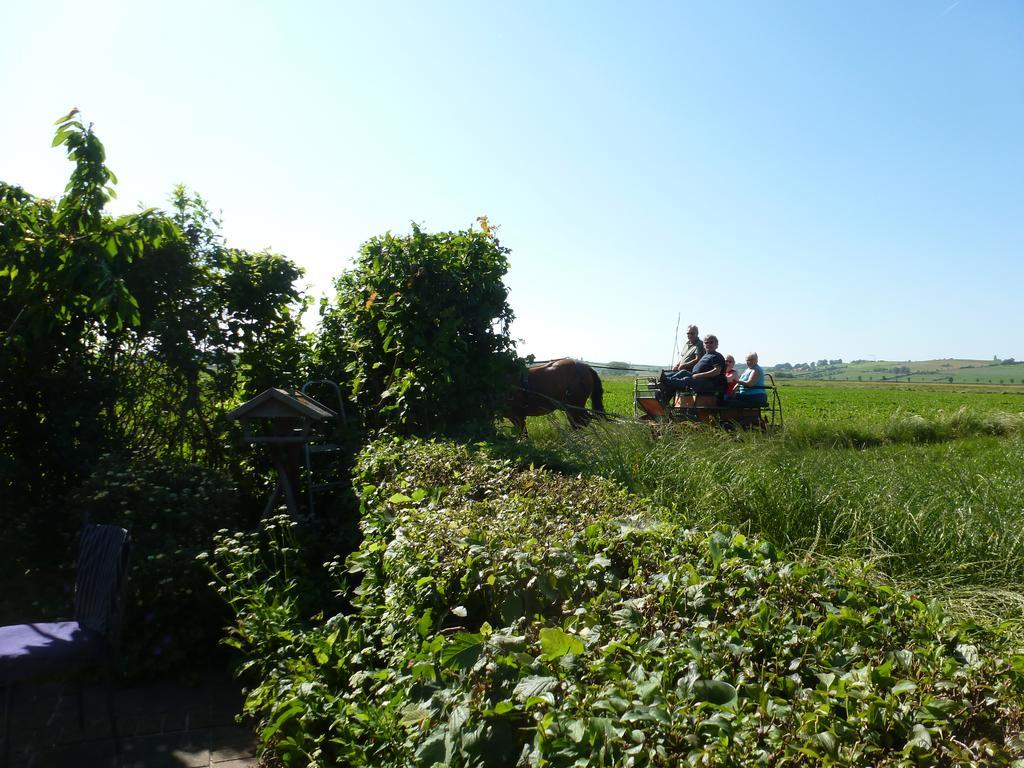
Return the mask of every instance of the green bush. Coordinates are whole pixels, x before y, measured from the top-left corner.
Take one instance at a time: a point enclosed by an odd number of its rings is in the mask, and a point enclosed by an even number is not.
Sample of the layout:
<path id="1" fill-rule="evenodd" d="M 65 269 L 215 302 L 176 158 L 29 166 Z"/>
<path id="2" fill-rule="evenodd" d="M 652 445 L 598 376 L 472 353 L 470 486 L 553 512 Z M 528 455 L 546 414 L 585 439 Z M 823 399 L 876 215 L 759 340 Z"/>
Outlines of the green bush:
<path id="1" fill-rule="evenodd" d="M 204 200 L 177 187 L 169 214 L 152 209 L 116 217 L 105 210 L 117 180 L 105 164 L 105 148 L 91 127 L 74 110 L 59 120 L 54 145 L 63 147 L 73 164 L 65 193 L 57 200 L 40 198 L 0 181 L 0 410 L 0 496 L 3 500 L 4 522 L 0 536 L 0 616 L 22 621 L 40 617 L 37 610 L 68 602 L 52 575 L 69 563 L 80 521 L 68 501 L 70 493 L 92 474 L 98 456 L 108 452 L 145 453 L 161 463 L 183 457 L 208 467 L 231 468 L 240 483 L 253 482 L 267 459 L 235 439 L 239 428 L 224 416 L 240 400 L 273 385 L 302 383 L 308 350 L 299 319 L 306 305 L 295 285 L 302 272 L 286 258 L 270 253 L 249 253 L 227 247 Z"/>
<path id="2" fill-rule="evenodd" d="M 128 529 L 133 539 L 125 614 L 122 651 L 126 672 L 136 674 L 184 668 L 182 664 L 209 656 L 230 618 L 222 602 L 208 589 L 209 576 L 205 567 L 196 560 L 198 553 L 209 549 L 218 530 L 246 528 L 250 521 L 242 514 L 237 491 L 224 474 L 179 460 L 161 461 L 109 455 L 102 456 L 94 473 L 75 491 L 70 507 L 89 522 L 116 524 Z"/>
<path id="3" fill-rule="evenodd" d="M 323 306 L 316 355 L 322 374 L 335 380 L 351 382 L 351 394 L 366 425 L 410 433 L 439 433 L 490 423 L 507 398 L 510 380 L 516 364 L 509 328 L 513 316 L 502 279 L 508 267 L 507 253 L 484 222 L 484 230 L 427 234 L 414 225 L 410 236 L 383 235 L 364 244 L 352 268 L 337 279 L 335 303 Z"/>
<path id="4" fill-rule="evenodd" d="M 439 443 L 378 442 L 363 455 L 357 480 L 364 506 L 364 542 L 339 579 L 361 578 L 351 616 L 309 617 L 297 608 L 302 582 L 286 573 L 289 528 L 271 526 L 269 538 L 230 536 L 219 541 L 213 568 L 239 617 L 233 640 L 261 676 L 246 705 L 265 722 L 264 746 L 288 764 L 404 766 L 623 765 L 845 765 L 850 766 L 1007 765 L 1024 758 L 1024 659 L 990 631 L 951 621 L 936 607 L 878 584 L 856 563 L 826 568 L 779 557 L 770 545 L 725 529 L 704 534 L 671 525 L 662 513 L 608 481 L 560 475 L 491 458 L 486 451 Z"/>

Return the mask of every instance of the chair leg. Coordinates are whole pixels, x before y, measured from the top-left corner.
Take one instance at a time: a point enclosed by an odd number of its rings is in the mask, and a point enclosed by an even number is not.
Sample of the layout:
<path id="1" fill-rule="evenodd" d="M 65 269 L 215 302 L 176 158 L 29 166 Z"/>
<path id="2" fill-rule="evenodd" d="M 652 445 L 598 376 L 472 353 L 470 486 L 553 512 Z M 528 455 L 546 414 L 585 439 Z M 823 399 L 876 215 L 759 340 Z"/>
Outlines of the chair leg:
<path id="1" fill-rule="evenodd" d="M 120 744 L 115 713 L 113 691 L 112 673 L 108 666 L 104 676 L 106 693 L 108 716 L 110 724 L 111 734 L 113 739 L 115 754 L 119 758 L 121 754 Z"/>
<path id="2" fill-rule="evenodd" d="M 80 677 L 75 684 L 77 710 L 79 729 L 84 731 L 84 717 L 83 694 L 83 683 Z"/>
<path id="3" fill-rule="evenodd" d="M 4 713 L 3 736 L 3 768 L 8 768 L 10 761 L 11 742 L 10 727 L 11 705 L 11 692 L 12 684 L 9 684 L 4 687 Z"/>

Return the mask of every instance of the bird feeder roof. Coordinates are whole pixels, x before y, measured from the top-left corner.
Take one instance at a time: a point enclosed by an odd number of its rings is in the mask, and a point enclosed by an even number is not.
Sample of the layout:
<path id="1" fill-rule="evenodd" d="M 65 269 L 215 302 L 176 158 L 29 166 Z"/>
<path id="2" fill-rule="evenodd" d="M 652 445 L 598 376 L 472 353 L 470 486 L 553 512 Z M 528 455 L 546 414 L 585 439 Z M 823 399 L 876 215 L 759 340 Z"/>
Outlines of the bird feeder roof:
<path id="1" fill-rule="evenodd" d="M 318 422 L 336 417 L 337 413 L 299 391 L 276 388 L 269 388 L 260 394 L 228 413 L 228 418 L 236 420 L 254 418 L 305 418 Z"/>

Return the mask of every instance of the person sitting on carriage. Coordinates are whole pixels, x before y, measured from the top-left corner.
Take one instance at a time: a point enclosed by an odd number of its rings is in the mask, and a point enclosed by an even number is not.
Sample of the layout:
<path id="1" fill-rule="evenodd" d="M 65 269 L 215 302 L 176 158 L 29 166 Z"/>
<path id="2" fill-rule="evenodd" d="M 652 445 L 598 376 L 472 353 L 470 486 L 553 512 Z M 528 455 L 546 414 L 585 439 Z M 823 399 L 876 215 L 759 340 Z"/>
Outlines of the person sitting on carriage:
<path id="1" fill-rule="evenodd" d="M 707 335 L 704 340 L 705 353 L 693 367 L 693 371 L 683 370 L 667 373 L 663 372 L 658 380 L 658 388 L 659 400 L 667 402 L 672 393 L 683 390 L 699 393 L 723 393 L 726 387 L 724 358 L 717 350 L 719 341 L 715 335 Z"/>
<path id="2" fill-rule="evenodd" d="M 687 338 L 687 344 L 683 349 L 679 360 L 672 368 L 672 372 L 685 371 L 691 371 L 699 360 L 702 358 L 706 351 L 703 343 L 699 337 L 698 327 L 695 325 L 689 325 L 686 332 Z"/>
<path id="3" fill-rule="evenodd" d="M 766 405 L 768 401 L 765 385 L 765 375 L 763 369 L 758 363 L 758 356 L 756 352 L 750 352 L 746 359 L 747 368 L 740 377 L 735 391 L 729 398 L 730 404 L 749 405 Z"/>
<path id="4" fill-rule="evenodd" d="M 738 383 L 739 377 L 739 373 L 735 368 L 735 359 L 733 355 L 729 354 L 725 356 L 725 369 L 724 373 L 726 380 L 726 386 L 725 395 L 727 398 L 732 395 Z"/>

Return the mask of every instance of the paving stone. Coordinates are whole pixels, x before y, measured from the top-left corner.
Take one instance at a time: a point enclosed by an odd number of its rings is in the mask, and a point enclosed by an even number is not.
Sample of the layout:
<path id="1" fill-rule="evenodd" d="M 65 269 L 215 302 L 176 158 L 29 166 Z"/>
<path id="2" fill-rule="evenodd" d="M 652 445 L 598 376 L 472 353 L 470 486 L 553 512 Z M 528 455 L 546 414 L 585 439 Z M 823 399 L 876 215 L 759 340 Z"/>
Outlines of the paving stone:
<path id="1" fill-rule="evenodd" d="M 216 725 L 220 725 L 220 722 L 215 723 L 208 706 L 206 707 L 193 710 L 188 713 L 188 729 L 208 729 Z"/>
<path id="2" fill-rule="evenodd" d="M 207 768 L 215 758 L 217 768 L 257 768 L 254 728 L 235 723 L 243 702 L 238 683 L 216 670 L 196 685 L 184 685 L 175 680 L 158 681 L 115 692 L 115 709 L 122 748 L 122 761 L 116 762 L 106 714 L 105 692 L 100 684 L 87 687 L 83 701 L 86 714 L 86 729 L 78 727 L 76 699 L 73 688 L 65 692 L 52 688 L 34 689 L 12 709 L 12 741 L 11 768 L 116 767 L 123 768 Z"/>
<path id="3" fill-rule="evenodd" d="M 114 762 L 116 752 L 112 739 L 79 739 L 74 741 L 60 743 L 46 742 L 35 742 L 28 747 L 32 758 L 29 764 L 40 768 L 48 766 L 52 768 L 59 766 L 105 766 Z"/>
<path id="4" fill-rule="evenodd" d="M 32 751 L 26 748 L 18 748 L 15 744 L 12 748 L 9 756 L 11 768 L 31 768 L 34 755 Z"/>
<path id="5" fill-rule="evenodd" d="M 209 713 L 208 720 L 209 727 L 223 727 L 237 725 L 237 718 L 242 708 L 240 707 L 234 710 L 225 708 L 220 710 L 214 710 Z"/>
<path id="6" fill-rule="evenodd" d="M 208 766 L 210 761 L 209 734 L 205 732 L 192 732 L 179 734 L 164 734 L 134 739 L 123 746 L 124 760 L 130 764 L 140 762 L 148 768 L 153 765 L 159 766 L 166 765 L 178 768 L 195 768 Z"/>
<path id="7" fill-rule="evenodd" d="M 133 736 L 144 736 L 157 734 L 161 733 L 163 720 L 163 716 L 159 713 L 143 711 L 137 714 L 132 721 L 132 727 L 129 729 L 124 729 L 126 733 Z"/>
<path id="8" fill-rule="evenodd" d="M 237 759 L 256 758 L 256 738 L 252 728 L 240 727 L 230 728 L 216 728 L 211 731 L 211 762 L 216 763 Z"/>
<path id="9" fill-rule="evenodd" d="M 182 711 L 172 711 L 170 712 L 165 712 L 162 718 L 161 727 L 161 733 L 169 733 L 185 731 L 187 729 L 186 720 L 186 712 Z"/>

